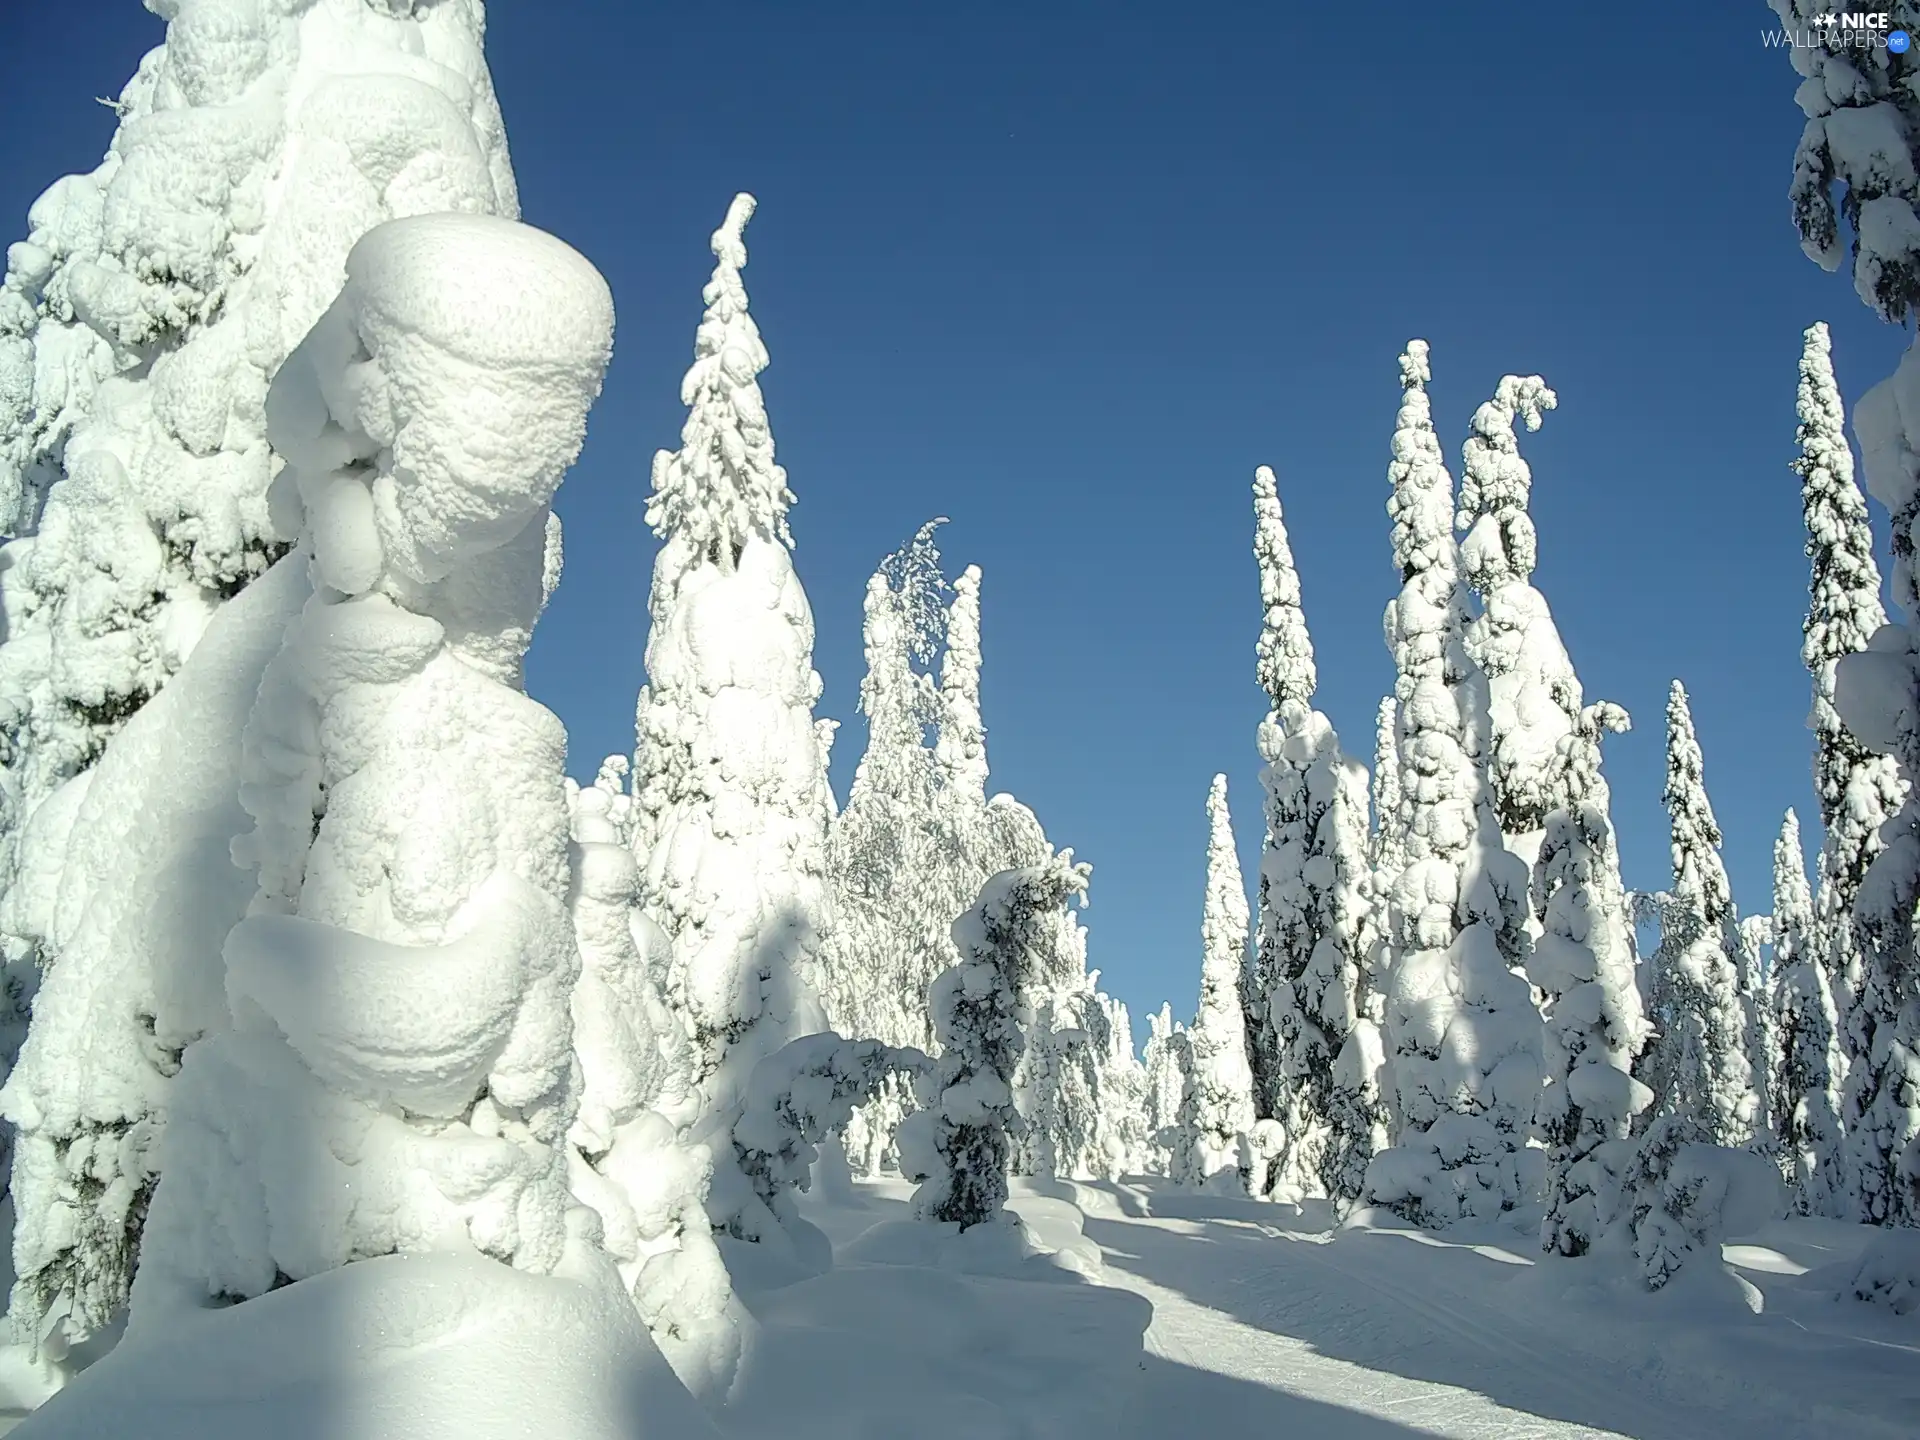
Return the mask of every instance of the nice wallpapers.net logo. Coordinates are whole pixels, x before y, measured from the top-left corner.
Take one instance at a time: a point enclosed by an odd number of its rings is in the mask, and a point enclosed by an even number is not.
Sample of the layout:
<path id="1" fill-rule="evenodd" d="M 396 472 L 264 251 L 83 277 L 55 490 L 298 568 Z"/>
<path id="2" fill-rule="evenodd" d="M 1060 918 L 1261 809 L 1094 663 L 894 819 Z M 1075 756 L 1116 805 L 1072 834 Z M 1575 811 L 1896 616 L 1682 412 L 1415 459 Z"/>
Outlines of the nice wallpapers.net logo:
<path id="1" fill-rule="evenodd" d="M 1807 17 L 1798 26 L 1762 31 L 1763 43 L 1770 48 L 1803 48 L 1833 51 L 1847 49 L 1883 49 L 1895 55 L 1906 54 L 1913 43 L 1908 30 L 1893 27 L 1891 12 L 1881 11 L 1857 12 L 1832 11 Z"/>

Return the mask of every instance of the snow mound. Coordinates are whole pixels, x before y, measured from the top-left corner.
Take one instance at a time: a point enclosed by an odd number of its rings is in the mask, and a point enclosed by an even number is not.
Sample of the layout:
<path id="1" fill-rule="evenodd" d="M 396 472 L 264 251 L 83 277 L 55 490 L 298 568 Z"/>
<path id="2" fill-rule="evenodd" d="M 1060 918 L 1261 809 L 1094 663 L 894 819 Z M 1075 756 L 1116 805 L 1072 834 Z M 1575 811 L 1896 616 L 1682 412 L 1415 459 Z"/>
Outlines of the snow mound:
<path id="1" fill-rule="evenodd" d="M 717 1434 L 657 1352 L 614 1276 L 601 1260 L 570 1277 L 528 1275 L 475 1255 L 388 1256 L 347 1266 L 230 1309 L 208 1311 L 125 1342 L 12 1432 L 26 1440 L 133 1435 L 149 1440 L 228 1440 L 271 1434 L 278 1440 L 484 1440 L 547 1434 L 573 1440 L 688 1440 Z"/>

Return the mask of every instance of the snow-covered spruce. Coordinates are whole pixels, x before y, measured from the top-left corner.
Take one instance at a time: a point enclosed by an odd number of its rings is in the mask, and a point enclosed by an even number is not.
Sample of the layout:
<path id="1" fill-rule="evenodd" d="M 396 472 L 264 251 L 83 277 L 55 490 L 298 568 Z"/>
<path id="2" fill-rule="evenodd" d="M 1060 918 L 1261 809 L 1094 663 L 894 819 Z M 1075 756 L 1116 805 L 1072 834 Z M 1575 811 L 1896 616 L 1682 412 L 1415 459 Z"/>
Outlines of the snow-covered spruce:
<path id="1" fill-rule="evenodd" d="M 381 220 L 442 210 L 517 215 L 516 190 L 482 49 L 483 11 L 477 0 L 372 14 L 362 0 L 236 6 L 223 0 L 169 0 L 167 43 L 148 54 L 116 104 L 122 120 L 101 166 L 57 181 L 30 209 L 28 239 L 10 248 L 0 305 L 0 533 L 8 534 L 0 587 L 0 751 L 16 810 L 0 820 L 0 892 L 13 889 L 16 826 L 67 778 L 95 762 L 111 736 L 178 669 L 220 603 L 263 572 L 285 545 L 273 536 L 264 498 L 272 469 L 262 404 L 270 378 L 333 297 L 352 243 Z"/>
<path id="2" fill-rule="evenodd" d="M 475 0 L 374 17 L 360 0 L 240 7 L 217 0 L 177 0 L 155 7 L 169 22 L 166 45 L 149 52 L 115 104 L 122 122 L 100 167 L 56 181 L 30 208 L 27 239 L 10 247 L 0 294 L 0 533 L 11 536 L 0 558 L 0 948 L 13 1024 L 0 1027 L 0 1064 L 17 1054 L 24 1005 L 42 969 L 65 958 L 42 925 L 64 883 L 70 912 L 86 908 L 81 875 L 45 849 L 61 814 L 25 833 L 35 811 L 75 775 L 85 773 L 134 713 L 180 668 L 222 603 L 263 572 L 286 546 L 273 534 L 264 498 L 272 468 L 263 407 L 268 380 L 338 290 L 348 248 L 370 227 L 389 217 L 445 210 L 517 214 L 513 176 L 481 46 L 483 18 Z M 21 1086 L 65 1093 L 38 1110 L 86 1180 L 57 1184 L 21 1206 L 59 1205 L 79 1286 L 141 1212 L 125 1193 L 148 1183 L 122 1167 L 139 1162 L 157 1094 L 195 1028 L 137 998 L 153 983 L 136 974 L 114 989 L 148 1011 L 141 1028 L 102 1043 L 133 1060 L 79 1076 L 26 1076 Z M 74 964 L 142 967 L 151 951 L 74 958 Z M 48 1024 L 102 1029 L 54 999 Z M 44 1210 L 26 1220 L 29 1231 L 51 1235 Z M 104 1297 L 124 1289 L 124 1280 L 102 1280 Z M 135 797 L 122 815 L 151 812 Z"/>
<path id="3" fill-rule="evenodd" d="M 1191 1048 L 1184 1025 L 1173 1018 L 1170 1003 L 1163 1003 L 1161 1009 L 1149 1015 L 1149 1036 L 1143 1052 L 1143 1118 L 1146 1142 L 1146 1173 L 1169 1176 L 1174 1173 L 1175 1155 L 1183 1147 L 1178 1136 L 1179 1115 L 1187 1087 L 1187 1074 L 1191 1067 Z"/>
<path id="4" fill-rule="evenodd" d="M 662 541 L 653 568 L 645 686 L 636 708 L 633 844 L 642 865 L 644 905 L 672 941 L 664 995 L 692 1034 L 690 1079 L 697 1088 L 699 1117 L 688 1138 L 713 1147 L 716 1173 L 709 1205 L 714 1222 L 740 1232 L 752 1195 L 729 1138 L 754 1064 L 793 1038 L 826 1028 L 814 990 L 816 959 L 830 913 L 824 847 L 830 808 L 825 749 L 812 711 L 821 687 L 811 662 L 814 621 L 791 561 L 787 511 L 794 498 L 775 456 L 757 375 L 768 363 L 739 272 L 747 259 L 742 233 L 755 201 L 739 194 L 711 240 L 716 262 L 682 395 L 689 409 L 680 450 L 656 454 L 647 520 Z"/>
<path id="5" fill-rule="evenodd" d="M 1003 872 L 986 882 L 975 905 L 953 924 L 952 938 L 962 960 L 934 982 L 930 1002 L 941 1055 L 919 1086 L 923 1108 L 903 1122 L 900 1137 L 902 1173 L 919 1183 L 913 1200 L 919 1218 L 956 1223 L 962 1230 L 999 1218 L 1006 1200 L 1010 1135 L 1021 1123 L 1014 1103 L 1013 1082 L 1033 1014 L 1025 996 L 1050 963 L 1052 921 L 1072 899 L 1084 896 L 1091 869 L 1064 850 L 1045 864 Z"/>
<path id="6" fill-rule="evenodd" d="M 1259 1112 L 1280 1127 L 1274 1164 L 1258 1190 L 1278 1196 L 1326 1195 L 1350 1203 L 1361 1198 L 1367 1164 L 1386 1141 L 1378 994 L 1371 975 L 1377 936 L 1367 818 L 1367 780 L 1364 768 L 1344 755 L 1330 721 L 1311 706 L 1317 679 L 1293 562 L 1272 472 L 1262 466 L 1255 478 L 1256 544 L 1266 616 L 1259 652 L 1259 673 L 1273 706 L 1260 732 L 1267 831 L 1258 886 L 1261 902 L 1255 989 L 1265 1024 L 1250 1028 L 1269 1079 Z"/>
<path id="7" fill-rule="evenodd" d="M 1627 1175 L 1621 1216 L 1643 1284 L 1650 1290 L 1661 1290 L 1690 1264 L 1704 1277 L 1729 1274 L 1720 1253 L 1724 1237 L 1749 1233 L 1782 1216 L 1786 1203 L 1779 1176 L 1770 1160 L 1750 1150 L 1713 1145 L 1703 1124 L 1692 1115 L 1666 1114 L 1656 1118 L 1637 1147 Z"/>
<path id="8" fill-rule="evenodd" d="M 1654 1093 L 1648 1121 L 1669 1115 L 1691 1118 L 1705 1144 L 1739 1147 L 1751 1143 L 1764 1120 L 1764 1079 L 1754 1074 L 1749 1047 L 1754 1018 L 1740 996 L 1739 957 L 1742 951 L 1729 883 L 1719 850 L 1721 837 L 1704 785 L 1703 763 L 1684 687 L 1676 680 L 1671 687 L 1666 719 L 1667 775 L 1663 796 L 1670 817 L 1673 886 L 1661 908 L 1661 941 L 1652 961 L 1651 1017 L 1657 1033 L 1634 1072 Z"/>
<path id="9" fill-rule="evenodd" d="M 827 854 L 836 923 L 822 956 L 821 991 L 829 1022 L 842 1034 L 875 1037 L 890 1044 L 929 1047 L 933 1040 L 925 1000 L 928 984 L 954 960 L 947 931 L 984 876 L 964 877 L 943 784 L 927 731 L 941 719 L 940 695 L 928 670 L 948 622 L 934 520 L 883 562 L 868 584 L 862 622 L 867 667 L 859 702 L 867 723 L 867 742 L 845 806 L 830 826 Z M 894 1133 L 911 1097 L 892 1081 L 856 1113 L 847 1134 L 850 1161 L 860 1173 L 877 1173 L 892 1146 Z"/>
<path id="10" fill-rule="evenodd" d="M 1404 587 L 1385 615 L 1385 631 L 1394 655 L 1405 862 L 1388 899 L 1385 1019 L 1388 1061 L 1397 1095 L 1395 1144 L 1372 1160 L 1366 1182 L 1373 1199 L 1417 1223 L 1439 1224 L 1502 1213 L 1521 1203 L 1530 1185 L 1525 1148 L 1541 1077 L 1541 1027 L 1528 984 L 1514 971 L 1527 955 L 1526 868 L 1502 846 L 1481 757 L 1487 731 L 1485 682 L 1466 651 L 1467 606 L 1452 529 L 1452 486 L 1433 427 L 1426 385 L 1430 377 L 1426 343 L 1415 340 L 1399 358 L 1403 392 L 1389 472 L 1394 556 Z"/>
<path id="11" fill-rule="evenodd" d="M 1604 782 L 1599 780 L 1600 736 L 1608 727 L 1599 707 L 1588 707 L 1575 731 L 1560 740 L 1565 774 L 1553 784 L 1563 801 L 1548 814 L 1533 875 L 1533 906 L 1542 928 L 1527 963 L 1527 974 L 1545 998 L 1547 1085 L 1539 1097 L 1536 1120 L 1548 1149 L 1547 1210 L 1540 1233 L 1544 1250 L 1565 1255 L 1584 1255 L 1616 1219 L 1623 1181 L 1634 1157 L 1630 1137 L 1634 1115 L 1651 1101 L 1651 1093 L 1630 1074 L 1648 1029 L 1637 988 L 1629 916 L 1621 883 Z"/>
<path id="12" fill-rule="evenodd" d="M 1920 103 L 1911 90 L 1912 56 L 1885 47 L 1808 45 L 1787 46 L 1795 70 L 1803 77 L 1794 98 L 1807 119 L 1794 159 L 1790 196 L 1794 221 L 1805 253 L 1826 270 L 1835 271 L 1848 259 L 1843 235 L 1852 237 L 1852 276 L 1857 294 L 1884 320 L 1901 324 L 1920 301 L 1920 181 L 1914 157 L 1920 141 Z M 1813 0 L 1769 0 L 1782 23 L 1798 34 L 1825 27 L 1815 23 L 1832 15 L 1832 8 Z M 1894 29 L 1920 27 L 1920 9 L 1902 0 L 1888 7 Z"/>
<path id="13" fill-rule="evenodd" d="M 284 365 L 267 400 L 272 444 L 287 461 L 270 494 L 275 531 L 298 543 L 286 565 L 305 574 L 306 601 L 262 677 L 244 736 L 239 795 L 253 827 L 233 841 L 233 859 L 255 876 L 254 900 L 223 946 L 233 1025 L 190 1044 L 169 1095 L 170 1115 L 132 1303 L 132 1334 L 166 1326 L 183 1311 L 250 1298 L 358 1259 L 426 1250 L 476 1251 L 530 1272 L 551 1273 L 591 1249 L 595 1224 L 569 1193 L 567 1137 L 579 1096 L 569 1004 L 580 961 L 567 906 L 570 876 L 564 729 L 521 689 L 521 664 L 542 602 L 547 506 L 580 445 L 611 347 L 612 299 L 594 267 L 555 238 L 499 218 L 439 215 L 386 223 L 354 246 L 343 291 Z"/>
<path id="14" fill-rule="evenodd" d="M 1231 827 L 1225 775 L 1214 776 L 1207 803 L 1209 842 L 1206 885 L 1201 928 L 1202 954 L 1199 1005 L 1191 1032 L 1193 1055 L 1190 1104 L 1196 1181 L 1204 1182 L 1222 1171 L 1238 1169 L 1241 1139 L 1253 1126 L 1252 1078 L 1246 1054 L 1246 1028 L 1240 1002 L 1240 978 L 1245 962 L 1249 929 L 1249 912 Z"/>
<path id="15" fill-rule="evenodd" d="M 1788 809 L 1774 848 L 1772 970 L 1770 975 L 1778 1056 L 1769 1091 L 1773 1124 L 1791 1204 L 1797 1214 L 1836 1215 L 1844 1199 L 1840 1110 L 1843 1063 L 1837 1043 L 1837 1013 L 1821 951 L 1796 814 Z"/>
<path id="16" fill-rule="evenodd" d="M 1483 605 L 1468 632 L 1468 650 L 1486 677 L 1489 727 L 1486 760 L 1499 826 L 1507 844 L 1531 864 L 1550 810 L 1586 799 L 1563 795 L 1562 743 L 1581 726 L 1581 689 L 1544 597 L 1530 584 L 1537 558 L 1537 539 L 1529 512 L 1532 473 L 1517 448 L 1516 421 L 1535 431 L 1558 399 L 1540 378 L 1507 375 L 1475 413 L 1464 452 L 1457 522 L 1464 574 Z"/>
<path id="17" fill-rule="evenodd" d="M 1900 810 L 1879 832 L 1886 846 L 1867 869 L 1854 908 L 1864 963 L 1861 987 L 1847 1018 L 1849 1049 L 1858 1053 L 1846 1076 L 1843 1106 L 1848 1176 L 1856 1218 L 1878 1224 L 1920 1226 L 1920 954 L 1915 953 L 1914 914 L 1920 891 L 1920 803 L 1912 788 L 1920 770 L 1920 652 L 1911 624 L 1920 607 L 1914 522 L 1920 511 L 1920 356 L 1910 349 L 1895 374 L 1864 396 L 1854 412 L 1869 490 L 1892 515 L 1893 598 L 1908 614 L 1907 624 L 1889 623 L 1874 634 L 1866 650 L 1838 660 L 1835 705 L 1844 724 L 1865 747 L 1895 758 L 1908 791 Z M 1855 1293 L 1891 1299 L 1900 1288 L 1900 1251 L 1886 1249 L 1856 1276 Z M 1920 1288 L 1920 1269 L 1914 1269 L 1904 1283 Z"/>

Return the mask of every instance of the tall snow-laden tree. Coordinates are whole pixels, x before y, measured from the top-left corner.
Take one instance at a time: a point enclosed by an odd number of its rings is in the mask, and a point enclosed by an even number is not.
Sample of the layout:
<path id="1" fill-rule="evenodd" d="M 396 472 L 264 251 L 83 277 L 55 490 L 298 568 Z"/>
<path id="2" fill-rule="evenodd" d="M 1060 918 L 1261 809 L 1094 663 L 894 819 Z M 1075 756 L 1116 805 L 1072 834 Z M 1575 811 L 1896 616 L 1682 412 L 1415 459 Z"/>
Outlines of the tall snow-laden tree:
<path id="1" fill-rule="evenodd" d="M 1330 721 L 1311 707 L 1317 676 L 1273 472 L 1261 466 L 1255 478 L 1256 550 L 1266 611 L 1256 671 L 1273 706 L 1260 731 L 1267 831 L 1260 872 L 1261 922 L 1254 973 L 1262 1024 L 1251 1028 L 1267 1083 L 1257 1109 L 1281 1127 L 1280 1149 L 1259 1189 L 1264 1195 L 1328 1195 L 1349 1203 L 1362 1195 L 1366 1165 L 1385 1142 L 1379 1005 L 1372 969 L 1376 940 L 1365 770 L 1343 754 Z"/>
<path id="2" fill-rule="evenodd" d="M 1149 1036 L 1143 1052 L 1144 1084 L 1143 1106 L 1149 1173 L 1172 1176 L 1178 1123 L 1192 1057 L 1184 1026 L 1173 1018 L 1170 1003 L 1164 1003 L 1159 1011 L 1149 1014 Z"/>
<path id="3" fill-rule="evenodd" d="M 1882 848 L 1881 827 L 1901 808 L 1905 788 L 1894 757 L 1873 753 L 1846 727 L 1835 706 L 1836 674 L 1841 658 L 1863 650 L 1887 622 L 1865 499 L 1858 487 L 1844 429 L 1844 409 L 1832 368 L 1830 336 L 1824 323 L 1807 329 L 1799 369 L 1799 455 L 1793 467 L 1801 479 L 1811 581 L 1802 655 L 1813 678 L 1814 781 L 1824 831 L 1809 942 L 1815 944 L 1841 1024 L 1839 1037 L 1847 1068 L 1872 1053 L 1873 1033 L 1883 1017 L 1874 1007 L 1857 1008 L 1866 974 L 1853 912 L 1866 871 Z"/>
<path id="4" fill-rule="evenodd" d="M 787 512 L 794 498 L 775 452 L 757 376 L 769 362 L 739 273 L 748 260 L 742 233 L 756 203 L 745 193 L 736 197 L 711 242 L 716 262 L 682 395 L 689 410 L 679 451 L 656 454 L 647 520 L 661 541 L 652 576 L 647 679 L 636 708 L 634 847 L 643 867 L 645 907 L 673 942 L 664 991 L 693 1036 L 692 1061 L 700 1115 L 690 1138 L 713 1145 L 716 1173 L 709 1208 L 716 1223 L 739 1229 L 751 1195 L 732 1152 L 731 1132 L 754 1064 L 795 1037 L 826 1028 L 814 987 L 822 935 L 830 928 L 825 853 L 830 802 L 823 747 L 812 711 L 821 689 L 811 659 L 814 620 L 791 560 Z"/>
<path id="5" fill-rule="evenodd" d="M 1738 964 L 1740 945 L 1729 881 L 1720 855 L 1721 834 L 1706 793 L 1702 758 L 1683 685 L 1672 683 L 1667 711 L 1667 777 L 1662 796 L 1670 817 L 1673 885 L 1662 911 L 1661 943 L 1653 959 L 1652 1013 L 1658 1036 L 1642 1057 L 1639 1075 L 1655 1095 L 1649 1119 L 1672 1114 L 1695 1120 L 1705 1143 L 1736 1148 L 1751 1143 L 1763 1118 L 1764 1079 L 1753 1072 L 1749 1047 L 1753 1018 L 1742 1001 Z"/>
<path id="6" fill-rule="evenodd" d="M 1843 1063 L 1837 1043 L 1837 1018 L 1807 879 L 1797 815 L 1789 809 L 1774 848 L 1772 989 L 1779 1064 L 1771 1078 L 1772 1129 L 1780 1144 L 1780 1158 L 1792 1205 L 1798 1214 L 1836 1214 L 1844 1195 L 1840 1110 Z"/>
<path id="7" fill-rule="evenodd" d="M 214 619 L 287 548 L 266 500 L 274 465 L 264 403 L 270 379 L 338 292 L 352 244 L 381 220 L 436 211 L 517 214 L 513 176 L 482 50 L 482 7 L 472 0 L 372 15 L 362 0 L 318 0 L 291 8 L 183 0 L 163 5 L 168 43 L 148 54 L 116 104 L 122 123 L 100 168 L 58 181 L 31 208 L 28 240 L 11 247 L 0 307 L 0 473 L 0 589 L 0 931 L 18 1044 L 20 1008 L 44 971 L 30 1040 L 1 1105 L 19 1128 L 15 1321 L 24 1331 L 59 1313 L 62 1336 L 81 1339 L 122 1306 L 153 1179 L 168 1087 L 186 1044 L 221 1021 L 220 982 L 206 967 L 251 894 L 222 853 L 234 831 L 238 730 L 290 594 L 284 585 L 219 633 Z M 129 736 L 138 716 L 202 645 L 212 646 L 180 714 L 206 712 L 206 734 L 175 745 L 182 718 L 159 718 Z M 124 760 L 105 758 L 125 734 Z"/>
<path id="8" fill-rule="evenodd" d="M 555 238 L 499 218 L 440 214 L 383 224 L 353 248 L 345 288 L 283 367 L 268 398 L 271 443 L 287 461 L 270 494 L 275 531 L 298 544 L 275 571 L 304 601 L 260 680 L 243 739 L 238 793 L 253 826 L 233 842 L 233 858 L 254 877 L 254 899 L 223 945 L 231 1020 L 187 1047 L 176 1082 L 132 1305 L 131 1326 L 159 1331 L 189 1311 L 250 1299 L 355 1260 L 432 1250 L 483 1254 L 536 1274 L 592 1263 L 596 1229 L 569 1192 L 567 1136 L 580 1102 L 569 1003 L 581 961 L 569 915 L 569 833 L 563 725 L 523 692 L 522 662 L 541 603 L 547 506 L 580 444 L 611 348 L 612 298 L 594 267 Z"/>
<path id="9" fill-rule="evenodd" d="M 934 983 L 931 1006 L 942 1053 L 921 1083 L 923 1108 L 903 1122 L 900 1140 L 903 1173 L 920 1183 L 914 1198 L 916 1215 L 928 1220 L 957 1223 L 961 1230 L 998 1219 L 1006 1205 L 1011 1137 L 1022 1125 L 1014 1102 L 1014 1081 L 1033 1016 L 1027 998 L 1030 985 L 1046 979 L 1052 951 L 1051 922 L 1068 902 L 1085 892 L 1089 869 L 1065 851 L 1041 865 L 1002 873 L 988 880 L 974 906 L 954 923 L 952 939 L 962 959 Z"/>
<path id="10" fill-rule="evenodd" d="M 1548 1149 L 1547 1209 L 1541 1232 L 1543 1249 L 1568 1256 L 1585 1254 L 1618 1216 L 1622 1190 L 1631 1169 L 1633 1116 L 1651 1102 L 1651 1092 L 1630 1073 L 1648 1030 L 1636 981 L 1631 919 L 1621 880 L 1605 782 L 1600 775 L 1600 738 L 1605 731 L 1624 728 L 1625 716 L 1614 707 L 1592 706 L 1580 711 L 1578 728 L 1558 740 L 1558 773 L 1549 783 L 1557 801 L 1547 817 L 1533 874 L 1533 905 L 1541 926 L 1526 972 L 1545 998 L 1547 1085 L 1540 1096 L 1535 1118 Z"/>
<path id="11" fill-rule="evenodd" d="M 1500 828 L 1507 844 L 1531 864 L 1548 814 L 1564 801 L 1562 743 L 1580 727 L 1581 689 L 1544 597 L 1530 583 L 1537 559 L 1537 541 L 1529 510 L 1532 472 L 1517 448 L 1516 421 L 1535 431 L 1558 399 L 1541 378 L 1507 375 L 1475 413 L 1465 448 L 1457 518 L 1464 575 L 1483 605 L 1468 632 L 1468 650 L 1487 678 L 1489 731 L 1486 762 Z"/>
<path id="12" fill-rule="evenodd" d="M 1228 811 L 1226 776 L 1214 776 L 1208 798 L 1209 841 L 1206 886 L 1201 929 L 1202 963 L 1198 1012 L 1191 1030 L 1193 1049 L 1193 1109 L 1202 1179 L 1238 1166 L 1239 1137 L 1251 1131 L 1254 1120 L 1251 1073 L 1246 1054 L 1246 1029 L 1240 998 L 1250 919 Z"/>
<path id="13" fill-rule="evenodd" d="M 1388 1061 L 1397 1093 L 1395 1145 L 1373 1158 L 1366 1181 L 1373 1198 L 1415 1222 L 1440 1224 L 1509 1211 L 1525 1198 L 1524 1152 L 1541 1078 L 1540 1022 L 1527 982 L 1514 972 L 1527 955 L 1525 866 L 1502 846 L 1481 761 L 1487 731 L 1486 686 L 1466 650 L 1467 606 L 1453 530 L 1453 488 L 1433 427 L 1426 385 L 1430 378 L 1427 345 L 1416 339 L 1399 358 L 1403 392 L 1389 471 L 1394 558 L 1404 586 L 1384 618 L 1396 665 L 1396 750 L 1400 763 L 1405 862 L 1388 899 L 1385 1021 Z"/>

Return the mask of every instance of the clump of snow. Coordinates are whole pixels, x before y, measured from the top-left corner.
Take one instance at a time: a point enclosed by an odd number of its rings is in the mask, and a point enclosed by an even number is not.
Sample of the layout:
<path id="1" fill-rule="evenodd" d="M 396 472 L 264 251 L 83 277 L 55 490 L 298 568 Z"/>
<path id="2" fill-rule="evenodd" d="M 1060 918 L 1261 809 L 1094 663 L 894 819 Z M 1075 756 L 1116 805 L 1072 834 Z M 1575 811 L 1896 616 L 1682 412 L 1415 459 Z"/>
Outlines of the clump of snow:
<path id="1" fill-rule="evenodd" d="M 366 1257 L 434 1250 L 484 1255 L 539 1274 L 560 1268 L 584 1215 L 569 1193 L 567 1139 L 579 1099 L 569 1000 L 580 961 L 567 907 L 571 874 L 562 726 L 519 688 L 521 659 L 542 603 L 547 506 L 577 449 L 611 349 L 612 299 L 594 267 L 553 237 L 497 217 L 433 215 L 385 223 L 353 247 L 345 288 L 282 368 L 267 401 L 273 445 L 287 459 L 272 500 L 313 588 L 262 677 L 243 739 L 239 799 L 254 824 L 231 848 L 258 883 L 251 907 L 224 944 L 232 1022 L 188 1046 L 177 1078 L 133 1301 L 132 1335 L 162 1332 L 183 1312 L 247 1299 Z"/>

